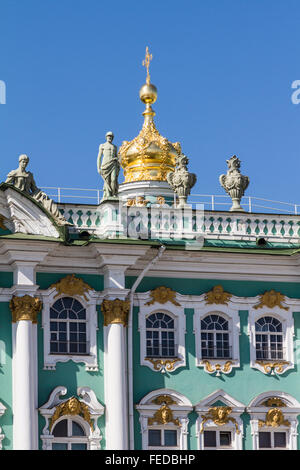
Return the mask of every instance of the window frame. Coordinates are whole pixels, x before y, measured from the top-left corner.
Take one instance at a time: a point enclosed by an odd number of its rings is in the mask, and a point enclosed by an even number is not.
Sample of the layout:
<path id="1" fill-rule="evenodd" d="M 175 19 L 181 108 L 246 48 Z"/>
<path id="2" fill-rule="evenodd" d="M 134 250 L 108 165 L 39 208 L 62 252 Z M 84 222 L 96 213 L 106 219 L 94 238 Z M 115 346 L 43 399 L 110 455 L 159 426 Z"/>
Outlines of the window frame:
<path id="1" fill-rule="evenodd" d="M 206 305 L 204 298 L 199 302 L 195 303 L 194 312 L 194 329 L 196 352 L 196 359 L 195 357 L 196 366 L 204 368 L 205 372 L 219 376 L 222 373 L 227 374 L 231 373 L 232 369 L 240 366 L 240 350 L 239 346 L 240 324 L 239 310 L 241 310 L 240 305 L 231 301 L 228 302 L 228 305 L 222 304 Z M 218 315 L 225 319 L 228 323 L 229 347 L 231 350 L 231 358 L 210 358 L 202 357 L 202 340 L 201 335 L 202 331 L 206 331 L 209 332 L 210 330 L 202 330 L 201 325 L 201 321 L 210 315 Z"/>
<path id="2" fill-rule="evenodd" d="M 71 296 L 66 294 L 57 295 L 57 292 L 55 288 L 51 288 L 46 291 L 40 291 L 43 301 L 42 320 L 42 324 L 44 340 L 44 370 L 55 370 L 57 362 L 66 362 L 70 360 L 76 363 L 84 363 L 86 371 L 98 371 L 97 342 L 98 319 L 97 306 L 98 294 L 94 291 L 89 291 L 85 293 L 85 299 L 83 296 L 75 295 Z M 55 302 L 64 297 L 70 297 L 76 299 L 86 309 L 86 333 L 87 351 L 85 354 L 77 353 L 51 353 L 50 348 L 50 338 L 51 340 L 50 323 L 52 320 L 50 317 L 50 309 L 54 304 Z"/>
<path id="3" fill-rule="evenodd" d="M 72 444 L 86 444 L 87 448 L 86 450 L 90 450 L 90 443 L 88 437 L 90 433 L 89 427 L 85 421 L 79 416 L 75 415 L 65 415 L 57 420 L 54 425 L 53 429 L 51 431 L 52 438 L 51 441 L 51 450 L 56 450 L 52 448 L 54 443 L 65 443 L 69 446 L 67 450 L 73 450 L 70 448 Z M 74 436 L 56 437 L 52 434 L 55 428 L 58 423 L 65 420 L 67 421 L 68 434 L 73 422 L 77 423 L 84 430 L 85 436 Z"/>
<path id="4" fill-rule="evenodd" d="M 277 306 L 273 307 L 274 308 L 264 307 L 259 309 L 255 309 L 253 307 L 249 309 L 248 328 L 248 332 L 250 340 L 250 367 L 260 370 L 263 373 L 267 375 L 269 374 L 273 375 L 275 374 L 280 375 L 286 372 L 286 371 L 294 368 L 294 326 L 293 313 L 289 307 L 287 311 Z M 282 323 L 282 335 L 283 341 L 282 340 L 283 359 L 257 359 L 256 352 L 256 334 L 255 323 L 263 317 L 273 317 Z M 273 367 L 269 367 L 268 364 L 278 364 Z M 285 305 L 291 303 L 286 298 Z"/>
<path id="5" fill-rule="evenodd" d="M 157 389 L 147 394 L 136 407 L 137 411 L 139 412 L 140 418 L 139 417 L 142 437 L 142 449 L 145 450 L 188 450 L 188 445 L 187 437 L 188 435 L 188 425 L 189 421 L 188 414 L 193 411 L 193 407 L 190 401 L 183 395 L 176 391 L 169 389 Z M 167 395 L 176 403 L 168 405 L 172 412 L 174 419 L 178 419 L 180 426 L 178 426 L 173 423 L 168 423 L 164 425 L 158 424 L 148 424 L 149 418 L 153 418 L 156 412 L 160 409 L 160 405 L 155 404 L 153 401 L 160 395 Z M 148 429 L 154 429 L 177 430 L 177 447 L 170 447 L 148 446 Z"/>
<path id="6" fill-rule="evenodd" d="M 297 441 L 298 434 L 297 430 L 298 426 L 298 416 L 300 413 L 300 403 L 293 397 L 285 392 L 277 391 L 268 391 L 259 395 L 252 400 L 246 410 L 250 417 L 250 422 L 253 445 L 253 450 L 297 450 Z M 266 415 L 270 409 L 263 404 L 270 398 L 275 398 L 273 397 L 279 398 L 284 402 L 285 406 L 281 408 L 285 420 L 290 421 L 290 426 L 282 425 L 275 428 L 270 426 L 262 426 L 258 423 L 261 421 L 265 421 Z M 270 431 L 281 432 L 286 432 L 287 439 L 286 440 L 286 448 L 267 448 L 259 449 L 259 432 L 272 432 Z"/>
<path id="7" fill-rule="evenodd" d="M 184 367 L 186 363 L 185 332 L 186 334 L 186 318 L 183 305 L 178 306 L 169 301 L 163 304 L 156 302 L 150 305 L 146 305 L 147 302 L 151 300 L 150 291 L 142 295 L 137 293 L 136 298 L 139 306 L 138 323 L 138 328 L 140 335 L 140 364 L 147 367 L 156 372 L 166 372 L 171 373 L 180 367 Z M 177 352 L 174 357 L 158 357 L 148 358 L 147 353 L 146 324 L 146 318 L 155 313 L 163 313 L 170 316 L 174 321 L 174 342 L 177 347 Z"/>
<path id="8" fill-rule="evenodd" d="M 198 444 L 198 450 L 243 450 L 243 442 L 244 428 L 241 416 L 245 410 L 245 405 L 234 398 L 221 389 L 219 389 L 208 396 L 195 405 L 195 410 L 198 415 L 196 422 L 196 433 Z M 231 432 L 231 447 L 225 448 L 227 447 L 204 447 L 204 431 Z M 214 407 L 216 402 L 222 402 L 225 406 L 229 406 L 232 410 L 229 416 L 235 420 L 235 422 L 230 421 L 220 426 L 211 419 L 204 419 L 208 413 L 210 408 Z M 239 433 L 235 430 L 237 425 Z"/>

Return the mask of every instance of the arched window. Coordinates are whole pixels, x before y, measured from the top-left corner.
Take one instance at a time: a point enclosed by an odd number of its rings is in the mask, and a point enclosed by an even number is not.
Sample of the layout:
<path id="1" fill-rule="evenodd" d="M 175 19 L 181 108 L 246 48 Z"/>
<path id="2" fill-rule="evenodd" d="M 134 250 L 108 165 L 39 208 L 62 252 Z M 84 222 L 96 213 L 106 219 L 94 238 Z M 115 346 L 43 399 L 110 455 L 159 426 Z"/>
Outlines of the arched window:
<path id="1" fill-rule="evenodd" d="M 229 339 L 229 330 L 228 321 L 220 315 L 214 314 L 210 314 L 201 320 L 201 349 L 202 359 L 215 358 L 231 358 L 231 351 Z"/>
<path id="2" fill-rule="evenodd" d="M 279 320 L 274 317 L 270 316 L 266 316 L 259 319 L 255 322 L 256 353 L 256 359 L 258 360 L 283 359 L 284 354 L 283 345 L 283 335 L 282 324 Z"/>
<path id="3" fill-rule="evenodd" d="M 147 357 L 162 357 L 166 358 L 171 357 L 175 357 L 177 353 L 176 349 L 175 340 L 175 330 L 174 319 L 170 316 L 164 313 L 154 313 L 146 318 L 146 353 Z"/>
<path id="4" fill-rule="evenodd" d="M 87 340 L 87 333 L 86 329 L 87 325 L 86 320 L 86 310 L 78 300 L 70 297 L 63 297 L 55 302 L 50 309 L 50 354 L 87 354 L 88 349 Z"/>
<path id="5" fill-rule="evenodd" d="M 54 427 L 52 433 L 53 437 L 52 444 L 52 450 L 88 450 L 88 439 L 85 431 L 82 425 L 73 419 L 68 418 L 57 422 Z"/>

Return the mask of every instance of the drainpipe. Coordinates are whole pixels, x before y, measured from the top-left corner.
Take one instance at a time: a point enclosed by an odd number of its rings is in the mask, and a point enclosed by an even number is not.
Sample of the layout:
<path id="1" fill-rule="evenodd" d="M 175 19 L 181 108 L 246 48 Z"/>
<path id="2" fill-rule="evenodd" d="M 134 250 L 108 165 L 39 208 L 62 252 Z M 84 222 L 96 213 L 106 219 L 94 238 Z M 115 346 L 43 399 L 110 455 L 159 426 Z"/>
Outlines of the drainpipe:
<path id="1" fill-rule="evenodd" d="M 132 334 L 133 312 L 133 298 L 136 290 L 138 286 L 149 269 L 159 260 L 167 246 L 161 245 L 156 256 L 152 259 L 140 274 L 134 283 L 128 295 L 128 298 L 130 302 L 130 307 L 128 321 L 128 399 L 129 421 L 129 449 L 132 450 L 134 449 L 134 419 L 133 396 L 133 339 Z"/>

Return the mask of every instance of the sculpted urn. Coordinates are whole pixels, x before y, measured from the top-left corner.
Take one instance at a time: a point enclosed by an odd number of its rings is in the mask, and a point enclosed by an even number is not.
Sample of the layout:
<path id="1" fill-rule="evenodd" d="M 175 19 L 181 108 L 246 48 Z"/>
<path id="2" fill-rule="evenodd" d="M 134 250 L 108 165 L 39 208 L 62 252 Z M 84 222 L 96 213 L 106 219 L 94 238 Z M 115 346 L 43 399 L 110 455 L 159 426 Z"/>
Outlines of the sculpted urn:
<path id="1" fill-rule="evenodd" d="M 226 175 L 224 174 L 219 177 L 220 184 L 231 198 L 233 204 L 229 211 L 237 211 L 244 212 L 244 210 L 240 204 L 241 198 L 243 197 L 244 193 L 248 186 L 250 181 L 248 176 L 242 175 L 240 171 L 240 166 L 241 162 L 235 155 L 225 162 L 228 164 L 228 170 Z"/>
<path id="2" fill-rule="evenodd" d="M 179 202 L 178 207 L 182 207 L 186 206 L 187 197 L 190 193 L 191 189 L 195 184 L 197 179 L 196 175 L 193 173 L 189 173 L 187 169 L 188 159 L 184 154 L 180 154 L 176 160 L 176 167 L 174 172 L 169 172 L 167 175 L 167 180 L 170 185 L 179 198 Z"/>

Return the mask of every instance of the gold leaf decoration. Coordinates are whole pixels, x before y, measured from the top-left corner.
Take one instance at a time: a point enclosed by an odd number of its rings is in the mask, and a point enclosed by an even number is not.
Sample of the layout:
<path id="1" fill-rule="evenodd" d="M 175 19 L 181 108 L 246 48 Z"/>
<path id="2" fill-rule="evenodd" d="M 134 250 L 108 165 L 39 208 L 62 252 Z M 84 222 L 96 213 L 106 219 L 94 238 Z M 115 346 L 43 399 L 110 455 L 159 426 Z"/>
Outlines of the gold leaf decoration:
<path id="1" fill-rule="evenodd" d="M 28 320 L 33 322 L 31 323 L 37 323 L 37 314 L 41 311 L 42 307 L 42 302 L 39 298 L 30 296 L 29 295 L 25 295 L 21 297 L 15 296 L 14 295 L 10 301 L 9 306 L 12 313 L 12 322 L 14 323 L 23 320 Z"/>
<path id="2" fill-rule="evenodd" d="M 164 424 L 172 423 L 176 425 L 176 426 L 180 426 L 180 423 L 178 419 L 174 419 L 172 410 L 170 409 L 168 405 L 164 404 L 160 409 L 156 411 L 153 418 L 148 418 L 148 425 L 159 424 L 166 425 Z"/>
<path id="3" fill-rule="evenodd" d="M 152 403 L 159 405 L 165 404 L 168 405 L 177 404 L 177 403 L 171 396 L 167 395 L 159 395 L 159 396 L 152 400 Z"/>
<path id="4" fill-rule="evenodd" d="M 259 427 L 266 426 L 274 427 L 278 427 L 282 425 L 285 426 L 290 426 L 290 422 L 289 421 L 284 419 L 284 416 L 282 412 L 279 408 L 272 408 L 267 412 L 266 416 L 265 421 L 259 420 L 258 425 L 259 423 Z"/>
<path id="5" fill-rule="evenodd" d="M 148 301 L 145 305 L 151 305 L 157 302 L 161 304 L 165 304 L 169 301 L 175 305 L 180 307 L 180 304 L 175 300 L 176 294 L 177 293 L 170 288 L 164 286 L 160 286 L 150 292 L 150 296 L 152 297 L 152 300 Z"/>
<path id="6" fill-rule="evenodd" d="M 154 368 L 154 370 L 161 371 L 159 370 L 165 371 L 165 370 L 169 372 L 173 371 L 176 363 L 177 362 L 181 360 L 179 358 L 169 359 L 161 359 L 147 358 L 146 356 L 145 360 L 147 360 L 153 364 Z"/>
<path id="7" fill-rule="evenodd" d="M 51 285 L 50 288 L 55 288 L 57 292 L 54 298 L 58 297 L 58 296 L 63 294 L 71 296 L 77 295 L 79 296 L 83 296 L 86 301 L 89 301 L 85 294 L 89 291 L 93 289 L 86 283 L 82 279 L 75 276 L 75 274 L 67 275 L 67 276 L 59 281 Z"/>
<path id="8" fill-rule="evenodd" d="M 276 306 L 287 311 L 288 307 L 283 306 L 282 303 L 285 299 L 284 295 L 274 290 L 269 290 L 271 291 L 266 291 L 265 293 L 260 295 L 260 303 L 253 307 L 256 309 L 262 308 L 264 307 L 273 308 Z"/>
<path id="9" fill-rule="evenodd" d="M 101 308 L 104 318 L 104 326 L 108 326 L 110 324 L 122 324 L 125 326 L 127 326 L 128 317 L 130 305 L 129 301 L 117 299 L 112 300 L 108 300 L 104 299 L 102 303 Z"/>
<path id="10" fill-rule="evenodd" d="M 217 285 L 213 287 L 213 289 L 205 294 L 205 298 L 206 304 L 220 304 L 227 305 L 232 296 L 233 295 L 229 293 L 224 291 L 223 287 L 221 285 Z"/>
<path id="11" fill-rule="evenodd" d="M 274 372 L 274 371 L 280 374 L 281 373 L 284 371 L 284 367 L 285 365 L 289 365 L 289 362 L 285 361 L 268 362 L 264 361 L 256 361 L 256 363 L 263 367 L 265 373 L 269 374 L 270 372 L 273 376 Z"/>
<path id="12" fill-rule="evenodd" d="M 231 417 L 230 418 L 231 411 L 232 413 L 232 408 L 228 406 L 217 406 L 209 409 L 207 414 L 201 416 L 203 420 L 201 424 L 200 432 L 202 433 L 204 429 L 204 425 L 207 421 L 212 420 L 216 425 L 221 426 L 228 423 L 229 422 L 233 422 L 235 425 L 236 431 L 238 435 L 240 432 L 238 428 L 238 425 L 235 418 Z"/>
<path id="13" fill-rule="evenodd" d="M 277 397 L 271 397 L 266 400 L 266 401 L 262 403 L 263 406 L 270 407 L 285 407 L 286 405 L 281 398 Z"/>
<path id="14" fill-rule="evenodd" d="M 70 399 L 63 403 L 57 406 L 51 419 L 49 427 L 50 432 L 56 420 L 63 416 L 69 415 L 73 416 L 77 415 L 82 416 L 85 421 L 87 421 L 93 431 L 93 425 L 90 412 L 88 406 L 84 403 L 80 401 L 75 397 L 71 397 Z"/>

